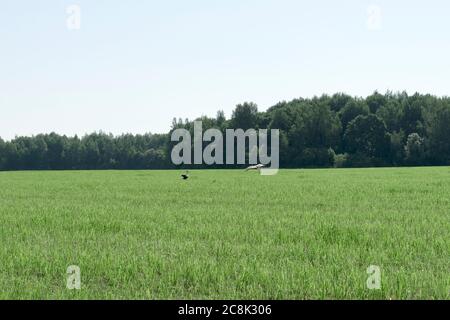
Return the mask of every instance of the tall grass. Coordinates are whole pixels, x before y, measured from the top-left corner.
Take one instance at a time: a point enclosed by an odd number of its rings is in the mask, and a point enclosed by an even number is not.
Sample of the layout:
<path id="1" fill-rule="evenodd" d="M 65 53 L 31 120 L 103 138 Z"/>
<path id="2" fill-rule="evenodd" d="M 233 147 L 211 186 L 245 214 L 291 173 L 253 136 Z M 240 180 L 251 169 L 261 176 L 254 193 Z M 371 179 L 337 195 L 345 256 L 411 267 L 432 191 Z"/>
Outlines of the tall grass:
<path id="1" fill-rule="evenodd" d="M 182 182 L 177 171 L 0 172 L 0 298 L 37 299 L 123 299 L 214 299 L 449 299 L 450 283 L 450 168 L 405 168 L 400 169 L 283 170 L 276 176 L 259 176 L 257 172 L 245 172 L 238 170 L 191 171 L 190 179 Z M 67 290 L 66 285 L 66 268 L 75 264 L 81 268 L 81 290 Z M 381 290 L 369 290 L 366 286 L 368 265 L 378 265 L 381 269 Z"/>

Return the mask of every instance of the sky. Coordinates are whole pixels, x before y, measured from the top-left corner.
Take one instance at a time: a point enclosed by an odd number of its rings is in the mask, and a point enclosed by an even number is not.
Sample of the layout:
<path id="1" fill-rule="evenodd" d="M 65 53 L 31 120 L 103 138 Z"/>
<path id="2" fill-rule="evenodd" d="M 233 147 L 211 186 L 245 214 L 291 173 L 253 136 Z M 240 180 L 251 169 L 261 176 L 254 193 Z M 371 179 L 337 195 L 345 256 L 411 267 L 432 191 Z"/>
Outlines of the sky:
<path id="1" fill-rule="evenodd" d="M 0 0 L 0 137 L 8 141 L 16 136 L 55 132 L 68 135 L 83 134 L 99 131 L 116 134 L 127 133 L 163 133 L 169 130 L 173 117 L 194 119 L 203 115 L 214 116 L 220 108 L 229 118 L 236 104 L 248 101 L 256 102 L 261 112 L 282 100 L 343 92 L 356 96 L 366 96 L 377 90 L 382 93 L 387 90 L 450 95 L 450 1 L 380 0 L 376 1 L 354 0 L 318 0 L 312 1 L 290 0 L 169 0 L 165 1 L 139 0 L 126 1 L 122 0 Z"/>

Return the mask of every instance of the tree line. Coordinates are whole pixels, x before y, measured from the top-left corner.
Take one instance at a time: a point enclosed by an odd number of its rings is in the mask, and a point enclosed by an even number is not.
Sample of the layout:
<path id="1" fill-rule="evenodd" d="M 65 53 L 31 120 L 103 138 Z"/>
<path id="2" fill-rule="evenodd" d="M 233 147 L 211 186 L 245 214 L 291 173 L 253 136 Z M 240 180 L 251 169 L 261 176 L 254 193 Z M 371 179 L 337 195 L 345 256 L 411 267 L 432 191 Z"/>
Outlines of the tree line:
<path id="1" fill-rule="evenodd" d="M 388 92 L 384 94 L 376 92 L 366 98 L 354 97 L 341 93 L 305 99 L 301 98 L 279 103 L 260 113 L 256 104 L 250 102 L 237 105 L 230 119 L 226 118 L 223 111 L 219 111 L 214 118 L 203 116 L 197 119 L 203 121 L 203 129 L 216 128 L 223 132 L 227 129 L 280 129 L 280 167 L 291 168 L 350 167 L 450 165 L 450 98 L 419 94 L 409 95 L 405 92 L 399 93 Z M 172 130 L 182 128 L 192 131 L 194 121 L 178 119 L 174 119 L 170 131 L 166 134 L 126 134 L 115 136 L 101 132 L 89 134 L 82 137 L 70 137 L 54 133 L 37 135 L 30 137 L 18 137 L 6 142 L 0 138 L 0 170 L 57 170 L 80 169 L 165 169 L 176 168 L 171 162 L 171 149 L 175 143 L 170 141 Z"/>

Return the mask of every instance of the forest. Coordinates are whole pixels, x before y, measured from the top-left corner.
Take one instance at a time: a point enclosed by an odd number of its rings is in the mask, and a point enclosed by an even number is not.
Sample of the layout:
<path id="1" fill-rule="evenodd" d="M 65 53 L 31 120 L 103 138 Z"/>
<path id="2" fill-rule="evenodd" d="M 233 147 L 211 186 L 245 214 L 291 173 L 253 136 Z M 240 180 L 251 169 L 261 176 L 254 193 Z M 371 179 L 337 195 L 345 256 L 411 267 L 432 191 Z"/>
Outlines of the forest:
<path id="1" fill-rule="evenodd" d="M 178 128 L 193 129 L 193 120 L 203 121 L 203 129 L 216 128 L 223 132 L 227 129 L 280 129 L 280 167 L 285 168 L 371 167 L 390 166 L 433 166 L 450 165 L 450 98 L 417 93 L 413 95 L 402 92 L 375 93 L 365 98 L 352 96 L 342 93 L 310 98 L 300 98 L 289 101 L 283 101 L 261 112 L 255 103 L 247 102 L 237 105 L 232 113 L 231 118 L 227 119 L 223 111 L 218 111 L 215 118 L 204 116 L 191 120 L 174 118 L 170 132 L 163 134 L 124 134 L 116 136 L 102 132 L 91 133 L 81 137 L 61 135 L 56 133 L 39 134 L 31 137 L 20 136 L 8 141 L 0 140 L 0 171 L 19 170 L 141 169 L 168 169 L 177 168 L 171 161 L 170 154 L 174 143 L 170 139 L 172 131 Z M 211 166 L 203 165 L 196 168 L 207 168 Z"/>

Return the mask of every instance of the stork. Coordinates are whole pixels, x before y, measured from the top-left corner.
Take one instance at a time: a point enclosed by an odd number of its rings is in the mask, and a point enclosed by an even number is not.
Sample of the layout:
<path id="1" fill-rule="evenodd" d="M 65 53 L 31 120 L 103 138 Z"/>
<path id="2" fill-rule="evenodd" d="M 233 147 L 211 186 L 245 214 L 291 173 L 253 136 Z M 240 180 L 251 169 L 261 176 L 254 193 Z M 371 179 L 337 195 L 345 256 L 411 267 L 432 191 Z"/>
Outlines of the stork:
<path id="1" fill-rule="evenodd" d="M 181 177 L 183 180 L 187 180 L 189 177 L 189 171 L 186 171 L 186 173 L 182 174 Z"/>
<path id="2" fill-rule="evenodd" d="M 256 165 L 247 167 L 245 171 L 253 170 L 257 170 L 259 171 L 260 169 L 265 167 L 266 166 L 262 164 L 258 164 Z"/>

